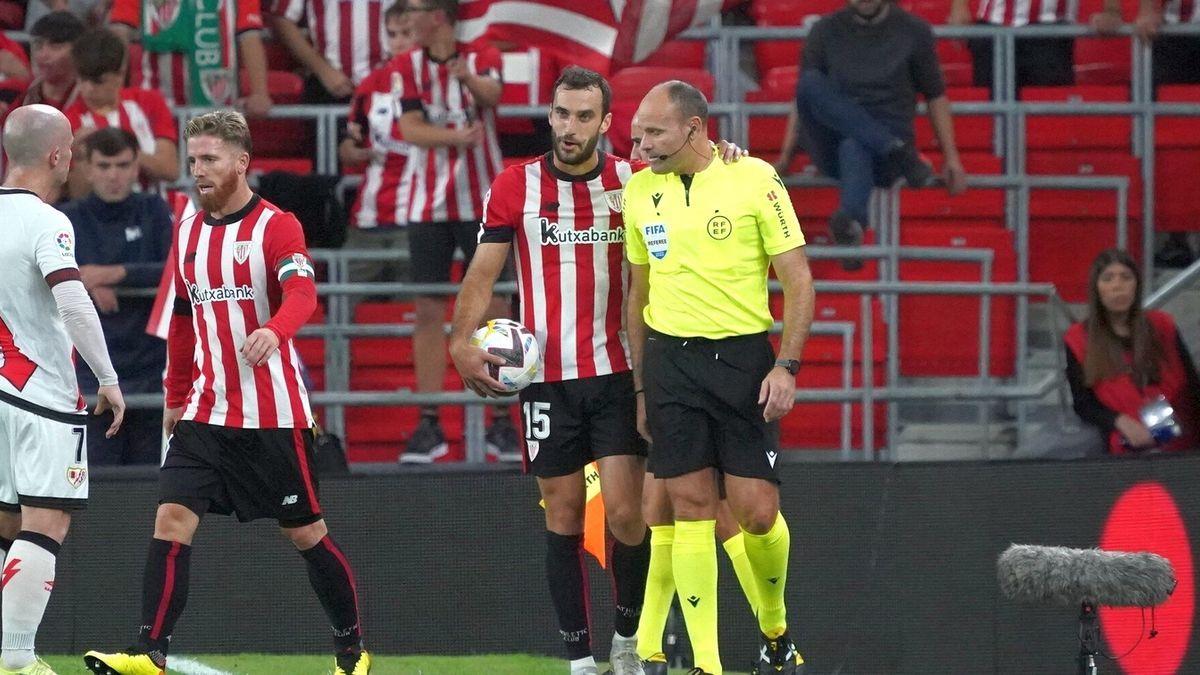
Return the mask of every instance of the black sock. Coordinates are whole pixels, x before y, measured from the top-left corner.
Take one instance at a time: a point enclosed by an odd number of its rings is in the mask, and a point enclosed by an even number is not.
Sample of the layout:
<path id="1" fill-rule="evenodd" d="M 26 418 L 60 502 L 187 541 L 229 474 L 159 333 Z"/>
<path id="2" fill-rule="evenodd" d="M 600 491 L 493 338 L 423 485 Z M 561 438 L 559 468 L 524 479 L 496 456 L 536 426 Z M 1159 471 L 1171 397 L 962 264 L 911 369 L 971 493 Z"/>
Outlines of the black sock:
<path id="1" fill-rule="evenodd" d="M 569 660 L 591 657 L 590 632 L 586 592 L 586 569 L 584 565 L 582 545 L 583 535 L 563 535 L 547 531 L 546 572 L 552 599 L 559 622 L 561 635 L 565 643 Z"/>
<path id="2" fill-rule="evenodd" d="M 648 531 L 642 542 L 634 546 L 628 546 L 617 540 L 613 541 L 611 560 L 611 570 L 614 587 L 615 614 L 614 627 L 617 633 L 625 638 L 636 635 L 644 597 L 650 556 L 649 535 Z"/>
<path id="3" fill-rule="evenodd" d="M 137 643 L 160 666 L 164 665 L 174 627 L 187 603 L 190 569 L 191 545 L 151 538 L 143 580 L 143 596 L 142 619 Z"/>
<path id="4" fill-rule="evenodd" d="M 331 536 L 327 535 L 313 547 L 300 552 L 306 561 L 310 582 L 324 609 L 330 622 L 334 637 L 335 650 L 339 653 L 355 653 L 361 649 L 362 639 L 355 579 L 347 559 Z"/>

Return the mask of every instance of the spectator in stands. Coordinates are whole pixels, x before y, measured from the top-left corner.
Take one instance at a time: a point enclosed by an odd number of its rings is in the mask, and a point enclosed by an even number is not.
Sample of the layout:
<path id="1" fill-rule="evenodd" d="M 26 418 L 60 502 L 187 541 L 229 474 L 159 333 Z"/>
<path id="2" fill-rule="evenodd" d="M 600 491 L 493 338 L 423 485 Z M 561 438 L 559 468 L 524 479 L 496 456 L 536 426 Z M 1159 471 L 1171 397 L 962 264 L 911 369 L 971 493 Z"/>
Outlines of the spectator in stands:
<path id="1" fill-rule="evenodd" d="M 1159 30 L 1163 24 L 1200 23 L 1200 2 L 1186 2 L 1182 0 L 1140 0 L 1138 13 L 1135 23 L 1135 34 L 1144 41 L 1153 43 L 1153 77 L 1155 86 L 1162 84 L 1200 84 L 1200 38 L 1194 35 L 1158 35 Z"/>
<path id="2" fill-rule="evenodd" d="M 457 43 L 455 31 L 458 0 L 410 0 L 405 7 L 415 43 L 420 46 L 395 60 L 403 94 L 400 124 L 403 138 L 413 146 L 404 178 L 410 189 L 408 223 L 412 281 L 419 283 L 448 283 L 455 251 L 460 250 L 468 264 L 476 248 L 483 194 L 502 167 L 493 111 L 501 96 L 499 51 Z M 418 392 L 441 391 L 446 371 L 445 296 L 417 296 L 414 353 Z M 436 406 L 423 407 L 421 421 L 411 437 L 402 461 L 427 462 L 445 452 L 446 444 Z M 488 432 L 489 449 L 502 456 L 516 455 L 518 439 L 506 414 L 498 416 Z M 504 303 L 496 301 L 489 317 L 508 316 Z"/>
<path id="3" fill-rule="evenodd" d="M 72 43 L 85 32 L 85 25 L 71 12 L 59 11 L 45 15 L 34 24 L 30 30 L 33 71 L 34 79 L 15 105 L 42 103 L 63 110 L 73 103 L 78 93 L 78 78 L 72 54 Z"/>
<path id="4" fill-rule="evenodd" d="M 162 26 L 157 15 L 159 3 L 152 0 L 113 0 L 110 18 L 111 27 L 127 42 L 140 42 L 141 60 L 132 67 L 131 86 L 161 91 L 168 102 L 178 105 L 216 107 L 233 105 L 244 92 L 240 104 L 250 116 L 266 116 L 272 105 L 268 85 L 266 57 L 260 33 L 263 28 L 260 0 L 219 0 L 215 3 L 180 3 L 187 11 L 179 11 L 170 25 Z M 210 31 L 197 31 L 194 26 L 220 26 L 219 47 L 215 49 L 201 41 L 201 36 L 208 40 Z M 231 23 L 224 18 L 232 13 L 235 20 Z M 242 91 L 242 77 L 248 86 Z"/>
<path id="5" fill-rule="evenodd" d="M 386 60 L 384 52 L 384 0 L 273 0 L 271 23 L 274 34 L 308 72 L 302 98 L 302 102 L 315 104 L 348 103 L 357 85 L 362 83 L 372 71 Z M 308 26 L 308 37 L 300 26 L 302 20 Z"/>
<path id="6" fill-rule="evenodd" d="M 968 0 L 952 0 L 948 23 L 955 25 L 977 24 L 1018 28 L 1028 25 L 1069 25 L 1078 23 L 1079 0 L 978 0 L 977 11 L 972 16 Z M 1074 84 L 1074 37 L 1016 37 L 1015 86 L 1054 86 Z M 989 38 L 967 40 L 968 48 L 972 52 L 974 84 L 979 87 L 993 88 L 993 40 Z M 1103 0 L 1103 11 L 1092 15 L 1090 22 L 1092 29 L 1101 34 L 1114 34 L 1122 25 L 1120 0 Z"/>
<path id="7" fill-rule="evenodd" d="M 142 191 L 158 190 L 162 182 L 172 182 L 180 176 L 177 144 L 178 133 L 174 117 L 160 93 L 153 90 L 124 87 L 127 60 L 126 45 L 117 34 L 106 28 L 95 28 L 82 35 L 74 44 L 73 55 L 80 79 L 80 94 L 76 101 L 64 111 L 74 130 L 77 153 L 95 130 L 110 127 L 119 127 L 133 134 L 139 145 L 138 159 Z M 70 194 L 77 199 L 91 191 L 87 181 L 92 172 L 91 167 L 74 166 L 69 182 Z"/>
<path id="8" fill-rule="evenodd" d="M 25 26 L 28 31 L 40 18 L 52 12 L 59 11 L 68 11 L 74 14 L 89 25 L 95 25 L 102 22 L 103 12 L 108 4 L 106 0 L 30 0 L 26 5 Z"/>
<path id="9" fill-rule="evenodd" d="M 410 147 L 404 140 L 400 128 L 402 90 L 395 76 L 398 72 L 394 59 L 369 74 L 359 86 L 351 103 L 347 127 L 348 135 L 339 146 L 339 155 L 343 165 L 367 165 L 361 186 L 351 213 L 351 227 L 348 232 L 347 247 L 362 249 L 380 248 L 391 249 L 404 248 L 406 241 L 402 227 L 408 223 L 408 186 L 403 183 Z M 413 47 L 412 34 L 405 17 L 405 0 L 400 0 L 387 9 L 384 18 L 389 53 L 400 55 Z M 355 281 L 399 281 L 399 270 L 395 261 L 358 261 L 350 265 L 350 280 Z"/>
<path id="10" fill-rule="evenodd" d="M 1066 374 L 1073 395 L 1075 411 L 1084 422 L 1096 426 L 1107 435 L 1109 453 L 1116 454 L 1154 447 L 1156 443 L 1138 414 L 1142 406 L 1161 394 L 1170 403 L 1183 430 L 1182 436 L 1164 445 L 1163 450 L 1173 451 L 1200 448 L 1200 377 L 1171 316 L 1164 312 L 1142 308 L 1142 275 L 1133 259 L 1125 250 L 1111 249 L 1098 254 L 1090 270 L 1088 317 L 1071 326 L 1065 336 L 1067 365 Z"/>
<path id="11" fill-rule="evenodd" d="M 145 332 L 154 297 L 117 297 L 118 289 L 157 287 L 172 239 L 172 216 L 166 203 L 158 194 L 133 192 L 139 173 L 139 140 L 123 128 L 109 127 L 90 133 L 76 162 L 83 161 L 92 192 L 81 199 L 67 203 L 62 209 L 73 224 L 77 242 L 76 251 L 81 277 L 98 308 L 107 343 L 124 392 L 160 394 L 166 357 L 165 341 Z M 110 439 L 103 434 L 106 423 L 94 417 L 89 421 L 89 462 L 96 464 L 126 464 L 157 463 L 160 455 L 162 414 L 160 405 L 150 409 L 127 409 L 123 432 Z M 84 391 L 96 385 L 90 370 L 84 364 L 76 371 Z"/>
<path id="12" fill-rule="evenodd" d="M 917 93 L 923 94 L 944 160 L 943 173 L 950 194 L 964 192 L 967 179 L 954 141 L 953 124 L 930 25 L 887 0 L 850 0 L 846 8 L 821 18 L 813 27 L 806 42 L 794 109 L 790 114 L 781 157 L 776 167 L 781 175 L 785 174 L 796 146 L 798 122 L 802 120 L 810 142 L 809 155 L 822 173 L 840 181 L 840 204 L 829 225 L 836 243 L 856 246 L 862 243 L 870 195 L 874 186 L 889 186 L 902 176 L 911 187 L 926 187 L 934 181 L 932 167 L 920 157 L 914 144 L 914 118 Z M 847 270 L 861 265 L 855 261 L 846 261 Z"/>
<path id="13" fill-rule="evenodd" d="M 29 78 L 31 74 L 29 58 L 21 44 L 13 40 L 0 31 L 0 81 L 14 79 L 24 80 Z"/>

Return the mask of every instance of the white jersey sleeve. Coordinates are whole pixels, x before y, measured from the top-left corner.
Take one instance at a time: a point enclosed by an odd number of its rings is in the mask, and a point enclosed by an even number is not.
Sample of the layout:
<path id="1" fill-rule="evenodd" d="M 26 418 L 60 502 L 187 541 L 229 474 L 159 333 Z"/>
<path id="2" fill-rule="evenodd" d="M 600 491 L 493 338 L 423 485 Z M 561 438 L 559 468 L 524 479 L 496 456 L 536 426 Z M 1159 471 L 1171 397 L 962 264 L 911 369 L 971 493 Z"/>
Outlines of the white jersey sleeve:
<path id="1" fill-rule="evenodd" d="M 47 208 L 45 220 L 34 225 L 33 236 L 34 255 L 35 263 L 45 277 L 56 271 L 77 267 L 75 256 L 75 237 L 72 224 L 66 215 L 52 208 Z"/>

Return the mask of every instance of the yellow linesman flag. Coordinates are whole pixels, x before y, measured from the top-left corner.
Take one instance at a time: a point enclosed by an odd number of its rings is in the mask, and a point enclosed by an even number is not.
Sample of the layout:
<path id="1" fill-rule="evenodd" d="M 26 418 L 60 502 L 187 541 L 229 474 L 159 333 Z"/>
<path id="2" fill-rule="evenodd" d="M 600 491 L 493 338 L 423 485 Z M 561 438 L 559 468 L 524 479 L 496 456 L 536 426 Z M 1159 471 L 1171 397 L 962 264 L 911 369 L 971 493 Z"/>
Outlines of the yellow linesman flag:
<path id="1" fill-rule="evenodd" d="M 596 558 L 602 568 L 606 568 L 606 531 L 605 512 L 599 471 L 596 463 L 592 462 L 585 467 L 584 474 L 585 483 L 587 488 L 583 545 L 584 549 Z M 544 509 L 546 504 L 543 499 L 539 504 Z"/>

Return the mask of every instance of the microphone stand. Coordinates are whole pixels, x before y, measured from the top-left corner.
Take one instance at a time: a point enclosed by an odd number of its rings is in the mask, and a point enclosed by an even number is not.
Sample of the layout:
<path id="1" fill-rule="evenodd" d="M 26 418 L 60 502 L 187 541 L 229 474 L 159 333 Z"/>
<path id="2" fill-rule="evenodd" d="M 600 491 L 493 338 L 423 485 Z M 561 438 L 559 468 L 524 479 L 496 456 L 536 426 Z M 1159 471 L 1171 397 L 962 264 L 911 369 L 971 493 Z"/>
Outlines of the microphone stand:
<path id="1" fill-rule="evenodd" d="M 1096 657 L 1100 651 L 1100 638 L 1098 620 L 1096 609 L 1091 603 L 1084 601 L 1081 606 L 1079 632 L 1080 648 L 1078 659 L 1077 675 L 1097 675 Z"/>

